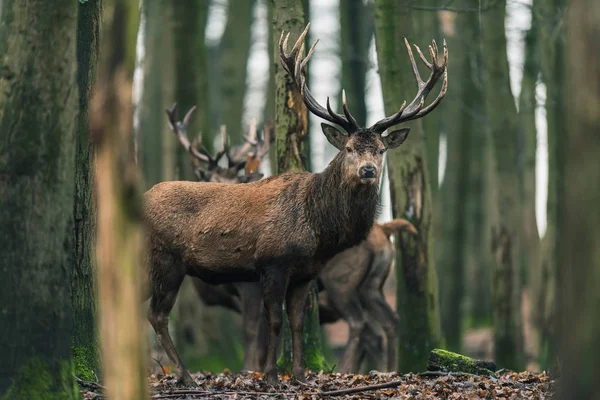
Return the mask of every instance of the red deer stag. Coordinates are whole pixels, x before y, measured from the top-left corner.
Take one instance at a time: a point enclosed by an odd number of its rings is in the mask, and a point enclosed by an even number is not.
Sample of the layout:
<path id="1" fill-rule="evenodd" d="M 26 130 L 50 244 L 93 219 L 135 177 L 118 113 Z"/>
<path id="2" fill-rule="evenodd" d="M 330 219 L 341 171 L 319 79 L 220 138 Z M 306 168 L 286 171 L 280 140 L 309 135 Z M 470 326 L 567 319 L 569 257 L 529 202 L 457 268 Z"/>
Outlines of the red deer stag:
<path id="1" fill-rule="evenodd" d="M 435 41 L 430 48 L 431 63 L 418 51 L 431 73 L 426 82 L 421 80 L 410 46 L 406 43 L 419 89 L 414 100 L 401 106 L 398 112 L 366 128 L 359 127 L 343 100 L 344 116 L 319 105 L 307 88 L 305 67 L 314 49 L 314 44 L 304 59 L 303 54 L 307 26 L 289 54 L 285 51 L 289 35 L 279 41 L 280 58 L 284 68 L 299 88 L 306 106 L 313 114 L 341 126 L 347 134 L 330 125 L 322 124 L 324 135 L 340 151 L 325 170 L 319 173 L 287 173 L 240 185 L 205 182 L 170 181 L 157 184 L 144 194 L 144 216 L 148 239 L 148 264 L 151 300 L 148 317 L 163 348 L 176 367 L 178 379 L 185 385 L 196 385 L 177 353 L 167 328 L 168 318 L 185 274 L 194 276 L 213 284 L 246 281 L 260 281 L 268 321 L 267 352 L 264 379 L 271 384 L 277 384 L 276 345 L 282 322 L 282 306 L 284 299 L 292 333 L 292 373 L 297 380 L 304 380 L 302 353 L 303 316 L 304 306 L 310 283 L 330 259 L 338 253 L 359 243 L 366 238 L 375 221 L 378 201 L 378 184 L 384 152 L 402 144 L 408 135 L 409 127 L 382 134 L 391 126 L 425 116 L 437 106 L 447 90 L 447 49 L 445 45 L 442 59 L 438 57 Z M 425 107 L 425 98 L 443 75 L 441 92 L 432 103 Z"/>
<path id="2" fill-rule="evenodd" d="M 415 228 L 405 219 L 397 219 L 382 225 L 376 223 L 365 241 L 336 255 L 319 274 L 319 287 L 327 291 L 321 293 L 320 311 L 321 323 L 334 322 L 342 318 L 351 326 L 349 341 L 339 364 L 339 371 L 343 373 L 357 373 L 365 354 L 370 354 L 375 361 L 377 369 L 381 371 L 395 370 L 397 363 L 396 328 L 398 317 L 385 300 L 382 289 L 391 268 L 394 256 L 393 245 L 389 239 L 392 234 L 404 230 L 416 234 Z M 243 370 L 257 371 L 262 369 L 266 355 L 266 321 L 262 311 L 263 307 L 259 283 L 252 282 L 212 285 L 197 278 L 192 278 L 198 295 L 206 306 L 222 306 L 242 314 L 245 342 Z M 223 137 L 223 148 L 233 168 L 237 172 L 236 163 L 242 162 L 243 151 L 249 150 L 244 171 L 248 179 L 238 179 L 242 182 L 257 180 L 261 176 L 256 174 L 262 158 L 269 150 L 270 130 L 265 126 L 264 141 L 257 141 L 255 125 L 251 124 L 250 132 L 246 139 L 247 147 L 240 146 L 241 151 L 230 153 L 225 145 L 227 138 Z M 207 171 L 197 176 L 201 179 L 208 177 L 215 182 L 226 182 L 232 179 L 232 173 L 203 159 L 197 159 L 191 151 L 194 160 L 207 163 Z M 168 111 L 170 125 L 183 145 L 187 145 L 186 120 L 178 123 L 175 119 L 175 106 Z M 249 151 L 254 145 L 258 151 Z"/>

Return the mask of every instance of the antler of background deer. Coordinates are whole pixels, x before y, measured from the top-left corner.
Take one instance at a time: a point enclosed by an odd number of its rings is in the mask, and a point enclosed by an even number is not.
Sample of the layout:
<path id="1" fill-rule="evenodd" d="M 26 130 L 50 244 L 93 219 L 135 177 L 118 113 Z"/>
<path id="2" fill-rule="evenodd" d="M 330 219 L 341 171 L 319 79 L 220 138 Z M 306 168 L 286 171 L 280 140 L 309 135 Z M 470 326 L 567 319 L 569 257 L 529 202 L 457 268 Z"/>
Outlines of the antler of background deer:
<path id="1" fill-rule="evenodd" d="M 203 146 L 199 152 L 198 147 L 194 140 L 194 144 L 190 143 L 186 131 L 189 120 L 196 107 L 195 105 L 191 107 L 185 115 L 183 121 L 177 121 L 176 112 L 177 103 L 174 103 L 171 108 L 166 110 L 170 129 L 175 133 L 179 141 L 190 154 L 194 158 L 199 161 L 206 163 L 210 163 L 214 161 L 208 151 Z"/>
<path id="2" fill-rule="evenodd" d="M 393 125 L 423 117 L 434 109 L 445 95 L 447 91 L 448 81 L 447 67 L 448 61 L 447 41 L 443 40 L 443 57 L 439 57 L 437 44 L 434 39 L 429 47 L 431 62 L 426 59 L 418 46 L 414 45 L 419 56 L 426 66 L 431 72 L 426 82 L 423 81 L 418 70 L 409 42 L 404 39 L 418 86 L 418 90 L 414 99 L 406 107 L 406 102 L 403 103 L 398 112 L 375 123 L 367 130 L 380 134 Z M 308 88 L 306 82 L 306 66 L 313 52 L 318 40 L 312 45 L 306 57 L 303 57 L 305 45 L 304 40 L 310 26 L 309 22 L 289 53 L 286 52 L 289 33 L 284 37 L 283 31 L 279 43 L 279 54 L 283 67 L 293 79 L 300 91 L 307 107 L 312 113 L 330 122 L 340 125 L 349 133 L 358 131 L 360 127 L 349 111 L 346 100 L 345 92 L 342 90 L 342 103 L 344 115 L 338 114 L 331 109 L 328 96 L 326 103 L 326 109 L 315 100 Z M 424 107 L 426 97 L 442 75 L 444 76 L 442 87 L 439 94 L 428 106 Z"/>

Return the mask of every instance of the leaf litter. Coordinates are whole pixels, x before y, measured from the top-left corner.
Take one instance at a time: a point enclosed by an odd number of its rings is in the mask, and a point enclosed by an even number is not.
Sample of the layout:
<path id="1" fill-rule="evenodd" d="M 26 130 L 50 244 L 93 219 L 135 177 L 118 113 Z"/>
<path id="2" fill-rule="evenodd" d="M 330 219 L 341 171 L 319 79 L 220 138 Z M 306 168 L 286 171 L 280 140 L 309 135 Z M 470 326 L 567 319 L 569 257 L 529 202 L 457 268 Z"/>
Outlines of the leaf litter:
<path id="1" fill-rule="evenodd" d="M 183 388 L 177 384 L 175 375 L 154 374 L 149 377 L 150 399 L 192 400 L 197 399 L 289 399 L 302 400 L 325 399 L 345 400 L 364 399 L 463 399 L 467 400 L 486 399 L 552 399 L 556 381 L 545 372 L 539 373 L 506 371 L 495 376 L 481 376 L 457 373 L 430 373 L 416 374 L 382 373 L 374 371 L 367 375 L 328 373 L 307 373 L 305 384 L 298 382 L 286 374 L 280 376 L 280 383 L 277 387 L 271 386 L 262 380 L 262 373 L 253 372 L 234 374 L 227 370 L 219 374 L 206 372 L 192 375 L 198 385 L 198 388 Z M 83 398 L 87 400 L 103 399 L 103 385 L 78 380 Z M 376 389 L 369 386 L 379 385 Z"/>

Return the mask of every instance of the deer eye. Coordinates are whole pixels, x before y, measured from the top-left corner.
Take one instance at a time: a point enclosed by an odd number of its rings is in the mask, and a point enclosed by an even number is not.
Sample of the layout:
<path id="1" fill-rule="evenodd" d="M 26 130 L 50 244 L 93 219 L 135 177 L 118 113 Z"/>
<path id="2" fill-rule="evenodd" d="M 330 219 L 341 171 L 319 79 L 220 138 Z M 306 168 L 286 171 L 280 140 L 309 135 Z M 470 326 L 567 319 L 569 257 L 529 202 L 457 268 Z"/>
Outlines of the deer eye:
<path id="1" fill-rule="evenodd" d="M 384 154 L 385 153 L 387 149 L 385 148 L 384 148 L 380 150 L 379 153 L 380 154 Z"/>
<path id="2" fill-rule="evenodd" d="M 346 147 L 347 154 L 348 153 L 352 153 L 353 151 L 350 147 Z"/>

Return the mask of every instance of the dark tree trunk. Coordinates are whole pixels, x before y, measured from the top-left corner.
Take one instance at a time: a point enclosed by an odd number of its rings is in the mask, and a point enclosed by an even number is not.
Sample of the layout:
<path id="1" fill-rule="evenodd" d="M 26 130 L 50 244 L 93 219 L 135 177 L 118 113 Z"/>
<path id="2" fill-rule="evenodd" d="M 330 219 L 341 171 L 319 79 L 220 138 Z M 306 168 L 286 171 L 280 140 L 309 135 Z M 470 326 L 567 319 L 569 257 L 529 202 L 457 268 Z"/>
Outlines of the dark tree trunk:
<path id="1" fill-rule="evenodd" d="M 444 182 L 440 190 L 439 204 L 441 213 L 439 224 L 441 228 L 437 268 L 440 279 L 444 283 L 440 288 L 440 304 L 442 328 L 448 349 L 454 351 L 461 351 L 466 271 L 468 230 L 472 216 L 467 212 L 469 204 L 469 186 L 471 182 L 469 174 L 473 136 L 482 134 L 473 121 L 473 115 L 482 103 L 482 95 L 477 86 L 475 64 L 472 60 L 477 58 L 478 49 L 476 45 L 479 32 L 477 14 L 471 13 L 456 14 L 455 27 L 461 27 L 459 36 L 447 35 L 448 47 L 452 49 L 452 55 L 449 59 L 449 70 L 454 72 L 452 89 L 448 93 L 445 105 L 440 108 L 446 112 L 443 121 L 452 121 L 444 126 L 447 137 L 447 163 Z M 456 4 L 466 6 L 467 1 L 461 1 Z"/>
<path id="2" fill-rule="evenodd" d="M 72 266 L 70 256 L 73 237 L 71 219 L 73 215 L 74 193 L 75 134 L 78 128 L 77 113 L 78 108 L 76 41 L 78 3 L 64 0 L 56 2 L 33 0 L 28 2 L 4 2 L 0 9 L 0 53 L 3 61 L 0 70 L 0 196 L 0 250 L 3 275 L 0 291 L 4 300 L 0 320 L 0 353 L 3 361 L 0 365 L 0 395 L 3 399 L 78 398 L 72 374 L 71 353 L 72 324 L 71 291 Z"/>
<path id="3" fill-rule="evenodd" d="M 96 332 L 96 292 L 95 269 L 92 245 L 95 239 L 95 212 L 93 167 L 95 149 L 90 140 L 89 113 L 89 106 L 95 81 L 99 47 L 100 21 L 102 10 L 102 0 L 98 0 L 79 4 L 77 35 L 77 50 L 79 98 L 79 111 L 78 128 L 76 140 L 75 181 L 74 216 L 73 273 L 71 286 L 72 294 L 73 320 L 72 347 L 75 376 L 88 381 L 95 381 L 99 373 L 99 351 Z"/>
<path id="4" fill-rule="evenodd" d="M 211 132 L 209 120 L 210 108 L 208 97 L 208 77 L 205 40 L 205 28 L 207 20 L 209 0 L 195 0 L 186 2 L 172 1 L 174 31 L 173 38 L 175 65 L 175 83 L 174 102 L 178 102 L 178 109 L 181 117 L 194 105 L 198 106 L 188 126 L 188 134 L 191 140 L 201 133 L 202 137 L 202 143 L 211 151 L 213 132 Z M 179 180 L 195 180 L 189 153 L 181 146 L 176 143 L 176 167 Z M 165 125 L 163 112 L 163 121 L 161 126 Z"/>
<path id="5" fill-rule="evenodd" d="M 567 42 L 564 61 L 566 68 L 566 98 L 567 102 L 566 125 L 569 129 L 558 134 L 559 164 L 558 205 L 559 264 L 556 286 L 558 297 L 559 318 L 556 323 L 559 330 L 561 371 L 560 399 L 600 399 L 597 381 L 600 370 L 600 360 L 597 349 L 600 326 L 600 216 L 597 210 L 600 199 L 600 169 L 597 164 L 600 151 L 600 137 L 597 132 L 600 125 L 600 82 L 597 78 L 600 74 L 600 53 L 595 51 L 600 33 L 598 18 L 600 14 L 600 2 L 593 0 L 570 1 L 567 13 Z"/>
<path id="6" fill-rule="evenodd" d="M 277 43 L 273 47 L 275 79 L 275 121 L 276 163 L 274 169 L 276 173 L 305 171 L 310 169 L 308 153 L 308 124 L 307 111 L 301 96 L 294 83 L 279 63 L 279 53 Z M 322 352 L 318 311 L 318 295 L 313 284 L 313 288 L 309 293 L 305 309 L 303 347 L 303 355 L 305 367 L 315 371 L 322 370 L 324 366 L 324 358 Z M 288 45 L 292 45 L 305 27 L 302 3 L 291 0 L 271 0 L 273 7 L 273 18 L 272 23 L 273 37 L 278 38 L 282 31 L 291 32 Z M 285 322 L 283 332 L 282 356 L 277 364 L 284 370 L 290 370 L 291 362 L 291 340 L 289 326 Z"/>
<path id="7" fill-rule="evenodd" d="M 521 282 L 519 268 L 521 245 L 522 208 L 520 204 L 520 176 L 522 169 L 520 165 L 519 146 L 520 129 L 514 99 L 510 90 L 505 31 L 505 1 L 483 13 L 483 45 L 485 69 L 484 85 L 486 93 L 485 98 L 488 126 L 493 145 L 496 185 L 494 189 L 495 208 L 492 225 L 492 252 L 494 256 L 495 266 L 493 274 L 494 345 L 495 359 L 500 367 L 518 370 L 522 364 L 522 342 L 520 302 L 521 296 Z"/>
<path id="8" fill-rule="evenodd" d="M 396 259 L 397 279 L 397 310 L 401 320 L 407 322 L 399 325 L 399 370 L 404 371 L 417 371 L 425 368 L 429 351 L 441 342 L 439 318 L 437 281 L 433 259 L 430 228 L 432 219 L 431 200 L 423 129 L 421 121 L 410 124 L 412 128 L 409 138 L 401 147 L 388 155 L 388 161 L 393 214 L 395 218 L 400 217 L 408 218 L 419 232 L 418 239 L 400 237 L 396 244 L 399 251 Z M 415 82 L 409 60 L 404 48 L 403 37 L 405 36 L 416 43 L 423 39 L 414 34 L 417 22 L 411 19 L 408 0 L 378 0 L 376 4 L 375 21 L 377 51 L 386 115 L 394 114 L 405 99 L 413 98 Z"/>
<path id="9" fill-rule="evenodd" d="M 102 353 L 104 393 L 108 398 L 137 399 L 147 399 L 145 348 L 142 332 L 143 316 L 141 303 L 144 279 L 141 268 L 143 258 L 143 233 L 141 223 L 141 188 L 139 171 L 135 162 L 131 100 L 136 36 L 139 17 L 137 0 L 106 0 L 106 11 L 113 15 L 105 20 L 98 72 L 98 79 L 92 104 L 91 133 L 98 146 L 96 162 L 96 187 L 98 210 L 98 222 L 96 248 L 98 279 L 100 341 Z"/>

